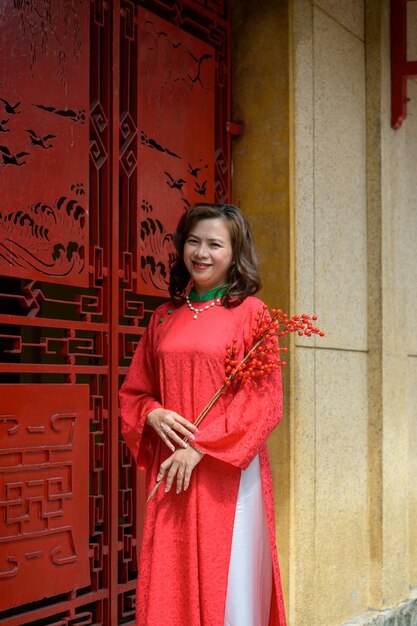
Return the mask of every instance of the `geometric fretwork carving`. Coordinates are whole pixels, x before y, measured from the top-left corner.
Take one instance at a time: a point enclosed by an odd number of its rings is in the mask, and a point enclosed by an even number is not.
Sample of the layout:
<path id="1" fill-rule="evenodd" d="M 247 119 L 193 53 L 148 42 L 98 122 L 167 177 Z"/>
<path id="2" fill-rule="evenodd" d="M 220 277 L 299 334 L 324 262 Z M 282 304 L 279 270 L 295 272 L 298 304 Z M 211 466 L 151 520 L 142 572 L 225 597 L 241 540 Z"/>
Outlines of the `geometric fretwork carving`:
<path id="1" fill-rule="evenodd" d="M 0 610 L 20 605 L 46 596 L 50 596 L 88 585 L 90 581 L 88 558 L 88 473 L 89 385 L 3 385 L 0 391 Z"/>

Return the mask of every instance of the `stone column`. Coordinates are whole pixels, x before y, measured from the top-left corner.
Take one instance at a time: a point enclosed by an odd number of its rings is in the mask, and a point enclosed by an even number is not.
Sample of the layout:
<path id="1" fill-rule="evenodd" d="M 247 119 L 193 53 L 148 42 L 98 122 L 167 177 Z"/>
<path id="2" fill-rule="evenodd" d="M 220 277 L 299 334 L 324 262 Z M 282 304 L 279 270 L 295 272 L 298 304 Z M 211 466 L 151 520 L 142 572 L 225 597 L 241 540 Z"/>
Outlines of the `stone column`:
<path id="1" fill-rule="evenodd" d="M 234 140 L 232 189 L 233 201 L 243 209 L 248 216 L 253 230 L 260 258 L 263 287 L 260 297 L 271 306 L 288 311 L 290 307 L 291 277 L 290 267 L 291 243 L 291 217 L 289 205 L 290 188 L 289 177 L 289 96 L 289 41 L 288 4 L 286 0 L 237 0 L 233 5 L 232 54 L 232 83 L 233 119 L 244 123 L 244 131 L 241 138 Z M 275 488 L 277 540 L 285 596 L 288 606 L 290 469 L 289 430 L 290 367 L 283 371 L 284 395 L 284 419 L 268 441 Z"/>

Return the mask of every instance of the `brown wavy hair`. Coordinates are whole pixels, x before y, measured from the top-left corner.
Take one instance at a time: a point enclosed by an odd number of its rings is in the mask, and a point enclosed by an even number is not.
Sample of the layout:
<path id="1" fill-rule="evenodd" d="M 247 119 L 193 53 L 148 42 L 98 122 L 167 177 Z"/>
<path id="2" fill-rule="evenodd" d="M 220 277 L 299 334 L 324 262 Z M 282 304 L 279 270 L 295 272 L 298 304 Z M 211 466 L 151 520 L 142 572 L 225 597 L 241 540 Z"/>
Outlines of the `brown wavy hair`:
<path id="1" fill-rule="evenodd" d="M 257 257 L 249 224 L 245 216 L 238 207 L 231 204 L 216 204 L 204 203 L 192 206 L 181 218 L 174 234 L 174 243 L 177 254 L 170 267 L 169 293 L 173 301 L 179 306 L 185 299 L 185 295 L 190 279 L 190 274 L 183 260 L 184 246 L 189 233 L 199 220 L 221 218 L 227 225 L 231 239 L 232 249 L 232 260 L 227 279 L 227 288 L 222 297 L 222 304 L 228 308 L 239 305 L 247 296 L 256 294 L 261 288 Z"/>

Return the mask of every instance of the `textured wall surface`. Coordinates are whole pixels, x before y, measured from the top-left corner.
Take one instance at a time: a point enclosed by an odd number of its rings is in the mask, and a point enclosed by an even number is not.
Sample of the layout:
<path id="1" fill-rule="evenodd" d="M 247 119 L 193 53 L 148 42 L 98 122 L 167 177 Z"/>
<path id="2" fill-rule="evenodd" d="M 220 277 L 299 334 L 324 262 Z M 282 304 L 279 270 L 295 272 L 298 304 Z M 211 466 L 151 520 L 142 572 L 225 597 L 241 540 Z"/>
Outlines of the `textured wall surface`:
<path id="1" fill-rule="evenodd" d="M 255 3 L 250 0 L 240 0 L 234 4 L 232 63 L 233 72 L 232 83 L 233 120 L 244 123 L 243 135 L 234 141 L 232 156 L 233 167 L 232 190 L 233 201 L 241 207 L 249 217 L 259 252 L 263 287 L 260 297 L 270 305 L 290 310 L 290 283 L 289 276 L 290 252 L 289 175 L 289 84 L 288 9 L 286 1 L 266 0 Z M 277 541 L 285 597 L 289 595 L 290 461 L 289 426 L 290 368 L 283 371 L 284 401 L 284 419 L 269 440 L 270 461 L 275 482 Z"/>
<path id="2" fill-rule="evenodd" d="M 367 607 L 367 347 L 366 115 L 365 60 L 363 1 L 306 3 L 300 0 L 293 5 L 294 123 L 295 300 L 295 309 L 315 310 L 327 335 L 316 342 L 315 351 L 308 342 L 298 341 L 295 353 L 296 373 L 292 421 L 294 462 L 293 493 L 294 546 L 296 558 L 292 565 L 291 624 L 325 626 L 340 624 L 346 616 L 358 613 Z"/>
<path id="3" fill-rule="evenodd" d="M 345 622 L 342 626 L 415 626 L 417 623 L 417 593 L 414 589 L 410 594 L 410 598 L 392 608 L 381 611 L 366 611 L 365 613 Z"/>
<path id="4" fill-rule="evenodd" d="M 417 151 L 417 81 L 409 81 L 408 90 L 408 116 L 403 128 L 393 139 L 395 143 L 391 152 L 391 157 L 386 164 L 392 191 L 388 196 L 391 200 L 391 233 L 387 232 L 387 247 L 393 244 L 393 280 L 391 316 L 389 320 L 392 350 L 386 352 L 391 363 L 391 355 L 394 350 L 400 361 L 405 380 L 399 380 L 398 372 L 392 377 L 391 385 L 404 393 L 401 404 L 404 415 L 404 446 L 398 451 L 401 467 L 408 458 L 408 472 L 404 477 L 404 486 L 408 485 L 408 490 L 402 495 L 406 503 L 398 502 L 401 508 L 409 513 L 405 520 L 408 542 L 410 558 L 409 565 L 409 582 L 411 586 L 417 586 L 417 492 L 416 488 L 417 460 L 417 322 L 415 313 L 417 309 L 417 215 L 416 207 L 417 185 L 416 175 Z M 392 415 L 395 424 L 396 411 L 395 406 Z M 393 491 L 398 490 L 393 478 Z M 404 325 L 398 323 L 402 318 Z M 417 43 L 417 30 L 415 39 Z M 402 331 L 398 332 L 400 325 Z"/>
<path id="5" fill-rule="evenodd" d="M 351 616 L 365 614 L 368 608 L 381 609 L 398 605 L 416 584 L 417 560 L 417 498 L 415 489 L 417 428 L 416 351 L 417 259 L 416 245 L 417 230 L 415 165 L 417 154 L 417 82 L 408 81 L 408 118 L 399 132 L 391 129 L 390 120 L 389 2 L 294 2 L 293 7 L 294 122 L 295 308 L 315 309 L 327 334 L 314 350 L 300 344 L 296 350 L 293 425 L 293 516 L 291 521 L 296 564 L 291 563 L 291 625 L 335 626 Z M 408 618 L 411 609 L 378 613 L 380 624 Z M 417 33 L 410 29 L 409 51 L 416 49 Z"/>
<path id="6" fill-rule="evenodd" d="M 415 599 L 409 590 L 417 585 L 417 383 L 417 176 L 417 81 L 408 82 L 408 117 L 400 131 L 390 127 L 389 1 L 374 0 L 294 0 L 290 3 L 264 0 L 258 3 L 236 2 L 234 29 L 234 117 L 245 122 L 245 135 L 234 144 L 233 198 L 249 213 L 259 243 L 265 279 L 264 299 L 292 311 L 317 313 L 326 337 L 314 340 L 292 339 L 290 371 L 285 372 L 287 403 L 285 421 L 270 441 L 278 507 L 277 526 L 290 626 L 338 626 L 342 624 L 414 624 Z M 409 56 L 417 47 L 417 30 L 410 29 Z M 417 21 L 413 2 L 409 20 Z"/>
<path id="7" fill-rule="evenodd" d="M 374 608 L 392 607 L 408 597 L 410 588 L 416 586 L 416 496 L 415 492 L 416 446 L 416 356 L 415 321 L 417 264 L 416 247 L 417 226 L 416 211 L 417 180 L 415 174 L 415 162 L 417 154 L 417 99 L 416 82 L 409 81 L 408 117 L 397 132 L 390 127 L 390 107 L 389 3 L 369 2 L 367 4 L 367 43 L 368 199 L 368 282 L 370 297 L 368 301 L 369 379 L 369 424 L 368 477 L 370 540 L 369 593 L 368 606 Z M 412 44 L 417 43 L 417 32 L 414 28 Z"/>

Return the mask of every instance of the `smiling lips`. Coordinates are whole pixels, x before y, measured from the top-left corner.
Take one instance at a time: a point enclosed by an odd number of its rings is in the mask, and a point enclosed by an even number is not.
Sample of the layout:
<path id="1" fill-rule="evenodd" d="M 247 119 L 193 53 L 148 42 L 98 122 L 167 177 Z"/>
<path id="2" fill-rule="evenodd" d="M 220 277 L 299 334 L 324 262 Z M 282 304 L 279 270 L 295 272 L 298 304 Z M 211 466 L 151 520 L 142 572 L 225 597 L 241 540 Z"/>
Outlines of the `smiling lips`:
<path id="1" fill-rule="evenodd" d="M 211 264 L 201 263 L 203 262 L 192 261 L 194 269 L 199 270 L 203 270 L 211 266 Z"/>

